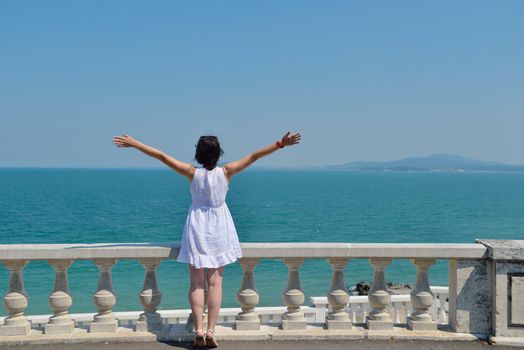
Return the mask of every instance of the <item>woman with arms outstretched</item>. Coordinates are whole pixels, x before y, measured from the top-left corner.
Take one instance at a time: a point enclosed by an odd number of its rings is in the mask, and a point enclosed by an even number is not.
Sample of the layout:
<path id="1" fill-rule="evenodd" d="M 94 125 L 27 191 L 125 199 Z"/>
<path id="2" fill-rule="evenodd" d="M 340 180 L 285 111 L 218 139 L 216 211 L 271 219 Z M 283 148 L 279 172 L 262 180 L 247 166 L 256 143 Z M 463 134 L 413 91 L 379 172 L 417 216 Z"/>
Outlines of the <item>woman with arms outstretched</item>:
<path id="1" fill-rule="evenodd" d="M 256 151 L 239 160 L 228 163 L 221 167 L 216 164 L 223 153 L 218 138 L 214 136 L 201 136 L 196 146 L 195 160 L 202 166 L 196 167 L 189 163 L 182 162 L 159 150 L 140 142 L 129 135 L 115 136 L 112 142 L 118 147 L 132 147 L 162 162 L 189 180 L 191 189 L 192 201 L 184 228 L 180 251 L 177 258 L 179 262 L 188 263 L 190 272 L 190 287 L 189 296 L 195 327 L 195 336 L 194 347 L 206 347 L 213 348 L 218 346 L 214 336 L 216 323 L 222 299 L 222 279 L 224 266 L 234 262 L 242 256 L 238 238 L 234 223 L 225 201 L 231 178 L 245 169 L 259 159 L 287 146 L 298 144 L 302 135 L 288 132 L 279 141 Z M 205 336 L 203 332 L 204 288 L 206 280 L 205 268 L 207 271 L 208 295 L 208 328 Z"/>

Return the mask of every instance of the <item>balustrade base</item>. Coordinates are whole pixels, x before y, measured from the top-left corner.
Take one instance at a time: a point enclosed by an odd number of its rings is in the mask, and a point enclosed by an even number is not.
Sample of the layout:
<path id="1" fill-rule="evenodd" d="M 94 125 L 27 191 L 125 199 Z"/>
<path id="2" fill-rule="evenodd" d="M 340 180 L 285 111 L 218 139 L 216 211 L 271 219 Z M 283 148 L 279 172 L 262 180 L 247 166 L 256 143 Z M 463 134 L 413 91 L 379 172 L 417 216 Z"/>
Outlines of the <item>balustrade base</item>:
<path id="1" fill-rule="evenodd" d="M 27 335 L 31 329 L 31 324 L 27 321 L 25 324 L 21 325 L 4 325 L 0 326 L 0 336 L 24 335 Z"/>
<path id="2" fill-rule="evenodd" d="M 433 331 L 437 329 L 437 326 L 435 322 L 431 322 L 417 321 L 411 319 L 413 318 L 409 317 L 408 316 L 407 323 L 407 329 L 415 331 Z"/>
<path id="3" fill-rule="evenodd" d="M 277 324 L 262 324 L 259 331 L 239 331 L 234 329 L 234 323 L 227 323 L 216 326 L 216 337 L 219 342 L 223 340 L 234 341 L 261 341 L 268 342 L 280 340 L 300 340 L 318 341 L 335 340 L 408 340 L 422 340 L 427 348 L 427 341 L 478 341 L 477 336 L 469 334 L 456 333 L 445 330 L 415 332 L 396 326 L 393 330 L 381 331 L 370 331 L 356 324 L 351 330 L 340 330 L 336 331 L 325 329 L 325 325 L 317 324 L 308 324 L 307 330 L 281 330 Z M 194 338 L 194 334 L 185 329 L 185 324 L 171 324 L 165 325 L 163 333 L 159 335 L 148 332 L 134 332 L 131 328 L 121 327 L 114 333 L 90 333 L 85 329 L 75 328 L 72 334 L 64 335 L 44 334 L 42 330 L 33 329 L 26 335 L 0 336 L 0 349 L 10 345 L 35 344 L 37 349 L 41 344 L 75 344 L 84 343 L 99 344 L 108 342 L 115 343 L 149 342 L 153 343 L 169 341 L 179 342 L 184 341 L 191 342 Z M 493 340 L 500 344 L 504 341 L 512 341 L 508 338 L 502 339 L 496 336 Z M 128 348 L 133 348 L 130 344 Z M 72 345 L 71 349 L 76 348 Z"/>
<path id="4" fill-rule="evenodd" d="M 118 325 L 118 321 L 115 320 L 114 322 L 103 323 L 99 323 L 93 322 L 89 325 L 89 332 L 92 333 L 114 333 L 117 331 Z"/>
<path id="5" fill-rule="evenodd" d="M 85 329 L 75 328 L 72 333 L 67 335 L 63 334 L 45 334 L 43 330 L 39 329 L 33 329 L 26 335 L 0 336 L 0 349 L 7 349 L 7 346 L 14 346 L 22 348 L 21 345 L 34 345 L 34 349 L 41 349 L 43 344 L 58 345 L 54 348 L 47 346 L 44 348 L 54 349 L 60 344 L 72 344 L 68 347 L 61 346 L 60 348 L 69 349 L 75 349 L 76 344 L 84 343 L 85 344 L 92 344 L 94 349 L 99 348 L 101 343 L 124 343 L 129 344 L 133 342 L 143 343 L 146 342 L 157 342 L 157 336 L 151 333 L 137 333 L 128 328 L 119 327 L 116 333 L 90 333 Z"/>
<path id="6" fill-rule="evenodd" d="M 524 337 L 509 337 L 491 336 L 489 339 L 489 343 L 493 345 L 505 346 L 524 347 Z"/>
<path id="7" fill-rule="evenodd" d="M 146 321 L 137 321 L 135 328 L 136 333 L 137 332 L 144 332 L 159 333 L 162 331 L 163 327 L 162 323 L 149 323 Z"/>
<path id="8" fill-rule="evenodd" d="M 186 330 L 191 332 L 195 330 L 194 328 L 193 315 L 194 314 L 190 313 L 187 320 L 186 326 Z M 203 315 L 202 328 L 203 330 L 207 330 L 208 320 L 207 313 L 206 311 Z"/>
<path id="9" fill-rule="evenodd" d="M 145 332 L 160 333 L 163 328 L 162 317 L 157 312 L 153 314 L 149 314 L 141 315 L 139 319 L 136 323 L 135 330 L 137 332 Z"/>
<path id="10" fill-rule="evenodd" d="M 389 321 L 385 321 L 373 320 L 368 317 L 366 321 L 367 329 L 372 330 L 392 330 L 393 328 L 393 323 Z"/>
<path id="11" fill-rule="evenodd" d="M 47 334 L 70 334 L 73 332 L 74 328 L 74 323 L 72 320 L 71 322 L 59 324 L 55 324 L 47 323 L 45 326 L 44 333 Z"/>
<path id="12" fill-rule="evenodd" d="M 267 341 L 289 340 L 293 341 L 302 340 L 319 341 L 348 339 L 349 340 L 406 340 L 441 341 L 478 341 L 476 336 L 469 334 L 449 332 L 448 330 L 441 330 L 422 332 L 416 332 L 408 330 L 403 326 L 395 327 L 391 330 L 375 331 L 371 331 L 359 325 L 355 325 L 349 330 L 327 330 L 323 324 L 308 324 L 306 330 L 282 330 L 278 324 L 262 324 L 259 331 L 239 331 L 234 328 L 234 323 L 216 325 L 216 339 L 219 341 Z M 161 341 L 192 341 L 194 338 L 194 334 L 185 330 L 184 325 L 172 324 L 166 337 Z M 270 349 L 271 345 L 267 344 Z M 391 344 L 392 347 L 396 344 Z"/>
<path id="13" fill-rule="evenodd" d="M 135 328 L 135 332 L 145 332 L 158 333 L 162 332 L 163 326 L 161 319 L 160 322 L 142 321 L 137 321 L 136 324 Z"/>
<path id="14" fill-rule="evenodd" d="M 245 331 L 253 330 L 257 331 L 260 330 L 260 320 L 251 321 L 237 320 L 236 319 L 235 329 L 238 330 L 243 330 L 241 331 L 247 330 Z"/>
<path id="15" fill-rule="evenodd" d="M 298 320 L 299 321 L 291 320 L 284 320 L 286 319 L 282 320 L 281 327 L 282 330 L 306 330 L 307 326 L 305 320 L 302 321 Z"/>
<path id="16" fill-rule="evenodd" d="M 338 320 L 326 319 L 326 326 L 328 330 L 351 330 L 352 328 L 352 323 L 349 319 L 347 320 Z"/>

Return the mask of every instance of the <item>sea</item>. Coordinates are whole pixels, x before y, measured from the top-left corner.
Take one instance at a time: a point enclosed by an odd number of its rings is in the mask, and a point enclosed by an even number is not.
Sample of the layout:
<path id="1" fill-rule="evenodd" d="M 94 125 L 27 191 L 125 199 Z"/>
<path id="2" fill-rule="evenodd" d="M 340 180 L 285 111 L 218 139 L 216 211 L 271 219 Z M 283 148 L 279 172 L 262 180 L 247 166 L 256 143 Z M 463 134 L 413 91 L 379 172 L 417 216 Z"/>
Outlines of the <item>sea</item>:
<path id="1" fill-rule="evenodd" d="M 472 243 L 481 238 L 500 239 L 524 239 L 524 173 L 412 172 L 353 172 L 337 170 L 276 170 L 254 169 L 237 175 L 231 181 L 227 202 L 235 222 L 241 242 L 335 242 Z M 188 180 L 167 169 L 21 169 L 0 168 L 0 244 L 42 243 L 173 242 L 180 240 L 191 199 Z M 135 260 L 120 260 L 113 268 L 113 285 L 117 300 L 114 311 L 141 310 L 139 295 L 143 284 L 144 268 Z M 189 309 L 188 294 L 189 281 L 187 265 L 165 259 L 158 269 L 158 281 L 162 296 L 161 309 Z M 25 288 L 30 300 L 25 314 L 51 314 L 47 298 L 53 289 L 54 272 L 46 261 L 31 261 L 24 270 Z M 75 261 L 68 271 L 73 303 L 70 312 L 97 312 L 92 299 L 97 287 L 98 270 L 92 261 Z M 263 259 L 255 269 L 256 285 L 260 295 L 260 306 L 283 306 L 282 294 L 287 282 L 287 270 L 282 261 Z M 302 287 L 306 297 L 327 295 L 331 278 L 331 268 L 325 259 L 307 259 L 300 271 Z M 241 268 L 237 262 L 226 267 L 224 275 L 223 307 L 238 307 L 236 295 L 241 283 Z M 350 290 L 357 282 L 372 280 L 372 270 L 367 259 L 350 260 L 345 270 L 346 284 Z M 408 260 L 396 260 L 386 268 L 386 279 L 391 282 L 414 284 L 415 268 Z M 439 260 L 430 270 L 430 285 L 447 285 L 447 261 Z M 6 292 L 8 285 L 8 271 L 0 266 L 0 291 Z"/>

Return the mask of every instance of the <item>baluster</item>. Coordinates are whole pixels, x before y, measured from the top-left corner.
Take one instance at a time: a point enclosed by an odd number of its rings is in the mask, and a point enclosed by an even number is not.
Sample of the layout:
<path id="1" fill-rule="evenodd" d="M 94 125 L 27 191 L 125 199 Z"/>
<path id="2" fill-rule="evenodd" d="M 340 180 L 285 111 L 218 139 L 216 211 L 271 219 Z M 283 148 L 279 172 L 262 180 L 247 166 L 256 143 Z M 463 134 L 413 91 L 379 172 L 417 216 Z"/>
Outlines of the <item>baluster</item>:
<path id="1" fill-rule="evenodd" d="M 384 271 L 387 265 L 391 263 L 391 259 L 385 258 L 371 258 L 369 260 L 374 269 L 374 279 L 372 287 L 368 294 L 368 298 L 369 302 L 372 307 L 372 310 L 366 321 L 368 329 L 373 330 L 390 330 L 394 327 L 388 310 L 387 309 L 390 303 L 391 297 L 387 291 Z"/>
<path id="2" fill-rule="evenodd" d="M 48 323 L 45 325 L 44 334 L 72 334 L 74 327 L 74 322 L 68 313 L 68 309 L 72 306 L 72 297 L 69 288 L 67 271 L 73 262 L 73 260 L 65 259 L 53 259 L 48 260 L 48 264 L 52 266 L 55 271 L 55 278 L 53 291 L 49 296 L 49 305 L 53 311 L 53 316 L 50 317 Z"/>
<path id="3" fill-rule="evenodd" d="M 287 286 L 283 294 L 283 298 L 284 302 L 287 306 L 287 311 L 282 316 L 282 329 L 287 330 L 306 330 L 306 323 L 303 312 L 299 307 L 304 304 L 304 295 L 301 289 L 300 282 L 299 268 L 303 264 L 304 260 L 303 258 L 285 258 L 284 262 L 288 268 L 288 281 Z"/>
<path id="4" fill-rule="evenodd" d="M 394 310 L 395 314 L 395 318 L 394 322 L 395 324 L 399 324 L 400 322 L 400 311 L 399 307 L 400 307 L 399 303 L 394 303 L 396 302 L 392 303 Z"/>
<path id="5" fill-rule="evenodd" d="M 94 302 L 98 310 L 98 314 L 95 315 L 94 318 L 89 327 L 89 332 L 93 333 L 108 332 L 116 332 L 118 325 L 118 323 L 112 311 L 112 307 L 116 304 L 116 298 L 112 286 L 111 268 L 115 264 L 117 260 L 112 258 L 100 258 L 94 260 L 95 265 L 99 268 L 99 277 L 97 290 L 93 297 Z"/>
<path id="6" fill-rule="evenodd" d="M 404 323 L 406 323 L 407 324 L 410 312 L 411 312 L 411 307 L 410 309 L 411 303 L 412 302 L 403 302 L 402 304 L 404 308 L 405 315 L 404 319 Z"/>
<path id="7" fill-rule="evenodd" d="M 366 322 L 367 317 L 367 313 L 366 304 L 364 303 L 359 303 L 359 305 L 361 312 L 362 318 L 361 322 L 364 323 Z"/>
<path id="8" fill-rule="evenodd" d="M 436 322 L 437 322 L 438 313 L 437 312 L 437 302 L 438 294 L 436 295 L 432 291 L 433 295 L 433 301 L 431 306 L 428 311 L 431 316 L 433 321 Z"/>
<path id="9" fill-rule="evenodd" d="M 446 295 L 444 294 L 439 294 L 438 299 L 439 297 L 439 324 L 447 324 L 447 317 L 445 309 L 446 307 L 445 302 L 446 304 Z"/>
<path id="10" fill-rule="evenodd" d="M 351 307 L 351 312 L 352 318 L 351 316 L 352 322 L 353 323 L 357 324 L 357 309 L 356 304 L 352 304 Z"/>
<path id="11" fill-rule="evenodd" d="M 412 262 L 416 267 L 416 284 L 410 295 L 413 311 L 409 317 L 407 323 L 408 329 L 415 330 L 436 330 L 436 324 L 432 319 L 429 309 L 432 306 L 434 297 L 429 285 L 428 268 L 435 263 L 435 259 L 413 259 Z"/>
<path id="12" fill-rule="evenodd" d="M 144 309 L 144 312 L 140 314 L 135 327 L 136 332 L 148 332 L 158 333 L 162 331 L 162 320 L 161 315 L 156 311 L 161 302 L 162 295 L 158 287 L 156 269 L 160 264 L 162 260 L 161 258 L 143 258 L 139 260 L 145 270 L 144 281 L 143 288 L 139 296 L 139 299 Z"/>
<path id="13" fill-rule="evenodd" d="M 239 261 L 243 271 L 243 277 L 242 284 L 237 294 L 237 300 L 241 307 L 242 311 L 238 313 L 236 320 L 236 330 L 260 330 L 260 320 L 258 315 L 255 310 L 256 305 L 259 303 L 259 295 L 255 284 L 254 269 L 258 263 L 259 259 L 255 258 L 241 258 Z"/>
<path id="14" fill-rule="evenodd" d="M 327 258 L 332 267 L 332 280 L 329 292 L 328 293 L 327 298 L 331 309 L 326 320 L 327 329 L 352 329 L 352 323 L 349 318 L 349 314 L 344 310 L 349 302 L 349 294 L 345 286 L 343 270 L 350 259 L 344 258 Z"/>
<path id="15" fill-rule="evenodd" d="M 313 303 L 315 310 L 315 318 L 314 323 L 321 324 L 319 323 L 324 323 L 326 319 L 326 311 L 328 304 L 322 303 L 318 303 L 317 301 L 313 301 Z"/>
<path id="16" fill-rule="evenodd" d="M 0 326 L 0 336 L 11 335 L 26 335 L 30 330 L 30 324 L 27 318 L 24 314 L 24 311 L 28 304 L 28 297 L 24 288 L 23 273 L 24 267 L 28 264 L 29 260 L 3 260 L 2 263 L 9 271 L 9 282 L 8 291 L 4 297 L 4 305 L 9 315 L 4 321 L 4 324 Z"/>

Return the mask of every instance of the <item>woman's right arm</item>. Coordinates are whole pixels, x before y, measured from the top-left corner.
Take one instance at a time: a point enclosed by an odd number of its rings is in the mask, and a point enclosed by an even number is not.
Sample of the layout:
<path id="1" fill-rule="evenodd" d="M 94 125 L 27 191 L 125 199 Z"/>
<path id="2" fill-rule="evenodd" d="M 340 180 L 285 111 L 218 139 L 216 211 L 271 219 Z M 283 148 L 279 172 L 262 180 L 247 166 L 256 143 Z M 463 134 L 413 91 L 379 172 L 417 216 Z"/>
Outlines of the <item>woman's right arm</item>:
<path id="1" fill-rule="evenodd" d="M 186 177 L 191 181 L 193 177 L 195 172 L 195 168 L 192 164 L 183 162 L 176 159 L 170 156 L 162 151 L 140 142 L 129 135 L 124 134 L 121 136 L 115 136 L 113 139 L 113 143 L 118 147 L 132 147 L 137 149 L 147 155 L 151 157 L 159 160 L 180 174 Z"/>
<path id="2" fill-rule="evenodd" d="M 301 139 L 300 133 L 290 135 L 290 132 L 287 132 L 282 138 L 281 140 L 276 143 L 270 145 L 260 149 L 254 152 L 239 160 L 226 164 L 224 167 L 225 174 L 229 181 L 234 175 L 235 175 L 244 170 L 252 164 L 257 160 L 274 152 L 286 146 L 294 145 L 299 143 Z M 282 147 L 280 147 L 276 144 L 279 142 Z"/>

